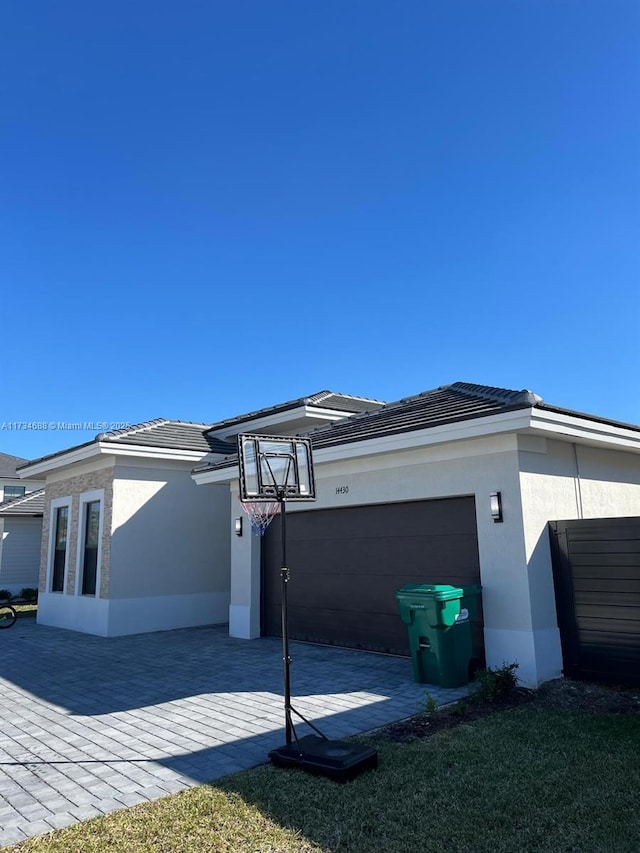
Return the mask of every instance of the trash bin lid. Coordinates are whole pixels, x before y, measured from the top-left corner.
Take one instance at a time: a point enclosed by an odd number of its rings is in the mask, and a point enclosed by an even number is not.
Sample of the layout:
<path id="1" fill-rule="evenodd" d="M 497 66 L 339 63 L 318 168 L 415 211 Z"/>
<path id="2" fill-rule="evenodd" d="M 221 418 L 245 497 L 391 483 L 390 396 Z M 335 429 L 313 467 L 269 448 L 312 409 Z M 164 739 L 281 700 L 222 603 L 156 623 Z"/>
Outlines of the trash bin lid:
<path id="1" fill-rule="evenodd" d="M 461 588 L 448 585 L 426 584 L 408 584 L 397 590 L 395 594 L 398 599 L 423 597 L 439 601 L 453 600 L 462 598 L 465 591 Z"/>

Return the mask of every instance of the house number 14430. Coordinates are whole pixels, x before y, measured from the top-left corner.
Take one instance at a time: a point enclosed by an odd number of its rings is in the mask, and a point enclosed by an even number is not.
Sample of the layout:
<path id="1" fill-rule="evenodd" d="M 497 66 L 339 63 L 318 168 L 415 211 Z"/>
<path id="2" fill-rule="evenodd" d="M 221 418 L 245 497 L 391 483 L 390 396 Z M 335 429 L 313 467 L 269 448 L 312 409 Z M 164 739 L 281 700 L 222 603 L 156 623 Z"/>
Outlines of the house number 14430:
<path id="1" fill-rule="evenodd" d="M 347 485 L 344 485 L 336 487 L 336 495 L 341 495 L 348 494 L 349 492 L 349 486 Z"/>

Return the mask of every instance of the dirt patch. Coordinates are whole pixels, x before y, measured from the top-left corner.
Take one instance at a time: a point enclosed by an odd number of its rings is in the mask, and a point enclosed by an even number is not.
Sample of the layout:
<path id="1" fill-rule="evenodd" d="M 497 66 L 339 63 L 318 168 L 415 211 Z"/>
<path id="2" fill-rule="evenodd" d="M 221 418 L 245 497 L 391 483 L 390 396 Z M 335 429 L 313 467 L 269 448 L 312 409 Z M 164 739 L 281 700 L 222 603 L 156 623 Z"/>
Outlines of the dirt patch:
<path id="1" fill-rule="evenodd" d="M 529 705 L 540 709 L 563 710 L 591 714 L 640 714 L 640 691 L 579 682 L 562 678 L 545 683 L 537 690 L 516 689 L 508 698 L 494 702 L 475 702 L 472 697 L 430 713 L 421 714 L 404 721 L 393 724 L 379 731 L 376 737 L 393 742 L 402 742 L 430 736 L 439 731 L 453 728 L 458 725 L 486 717 L 492 714 L 523 705 Z"/>
<path id="2" fill-rule="evenodd" d="M 622 713 L 640 713 L 640 690 L 575 681 L 568 679 L 557 679 L 543 684 L 534 694 L 534 700 L 537 706 L 563 710 L 570 710 L 585 713 L 599 714 Z"/>

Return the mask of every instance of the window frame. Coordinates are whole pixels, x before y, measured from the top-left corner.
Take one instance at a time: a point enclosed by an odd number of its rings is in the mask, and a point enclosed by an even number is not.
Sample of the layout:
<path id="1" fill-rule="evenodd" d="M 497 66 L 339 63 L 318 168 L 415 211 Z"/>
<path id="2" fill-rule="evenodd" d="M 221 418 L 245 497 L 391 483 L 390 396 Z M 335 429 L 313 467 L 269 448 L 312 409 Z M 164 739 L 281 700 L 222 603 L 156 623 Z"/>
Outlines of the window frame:
<path id="1" fill-rule="evenodd" d="M 79 505 L 77 527 L 76 573 L 75 582 L 75 596 L 89 599 L 100 597 L 100 591 L 104 513 L 104 489 L 86 491 L 79 496 Z M 87 513 L 89 504 L 97 502 L 99 506 L 98 539 L 97 547 L 96 564 L 95 593 L 83 593 L 85 549 L 87 524 Z"/>
<path id="2" fill-rule="evenodd" d="M 21 498 L 26 496 L 26 486 L 18 486 L 9 484 L 11 485 L 3 485 L 3 501 L 14 500 Z M 7 495 L 7 490 L 10 489 L 21 490 L 21 494 Z"/>
<path id="3" fill-rule="evenodd" d="M 70 539 L 72 516 L 72 496 L 66 496 L 59 498 L 52 499 L 49 505 L 49 536 L 47 558 L 47 568 L 45 586 L 45 592 L 60 595 L 66 594 L 66 586 L 68 578 L 70 557 Z M 62 590 L 56 592 L 52 589 L 54 570 L 55 548 L 57 533 L 58 509 L 67 507 L 67 531 L 63 572 Z"/>

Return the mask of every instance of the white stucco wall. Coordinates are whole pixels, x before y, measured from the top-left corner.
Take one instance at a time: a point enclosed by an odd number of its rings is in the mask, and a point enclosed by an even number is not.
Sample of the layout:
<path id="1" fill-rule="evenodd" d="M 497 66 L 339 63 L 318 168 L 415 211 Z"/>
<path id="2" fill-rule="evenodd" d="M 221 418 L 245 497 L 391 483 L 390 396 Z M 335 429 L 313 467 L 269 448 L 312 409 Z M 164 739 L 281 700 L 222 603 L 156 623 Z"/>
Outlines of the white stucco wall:
<path id="1" fill-rule="evenodd" d="M 117 462 L 114 473 L 111 531 L 111 567 L 109 589 L 111 633 L 128 633 L 142 622 L 147 630 L 155 630 L 161 622 L 164 628 L 204 624 L 225 623 L 228 618 L 230 578 L 229 509 L 227 487 L 200 490 L 190 477 L 191 463 L 138 464 Z"/>
<path id="2" fill-rule="evenodd" d="M 43 624 L 107 636 L 111 636 L 227 622 L 229 607 L 229 520 L 228 487 L 198 489 L 190 475 L 193 461 L 146 460 L 135 457 L 124 459 L 102 456 L 97 459 L 75 464 L 64 470 L 52 472 L 47 481 L 38 620 Z M 81 596 L 76 583 L 81 521 L 80 497 L 91 489 L 101 489 L 103 506 L 99 588 L 95 596 Z M 64 593 L 49 592 L 47 587 L 51 557 L 50 524 L 52 499 L 67 499 L 70 505 L 68 559 L 69 567 Z"/>

